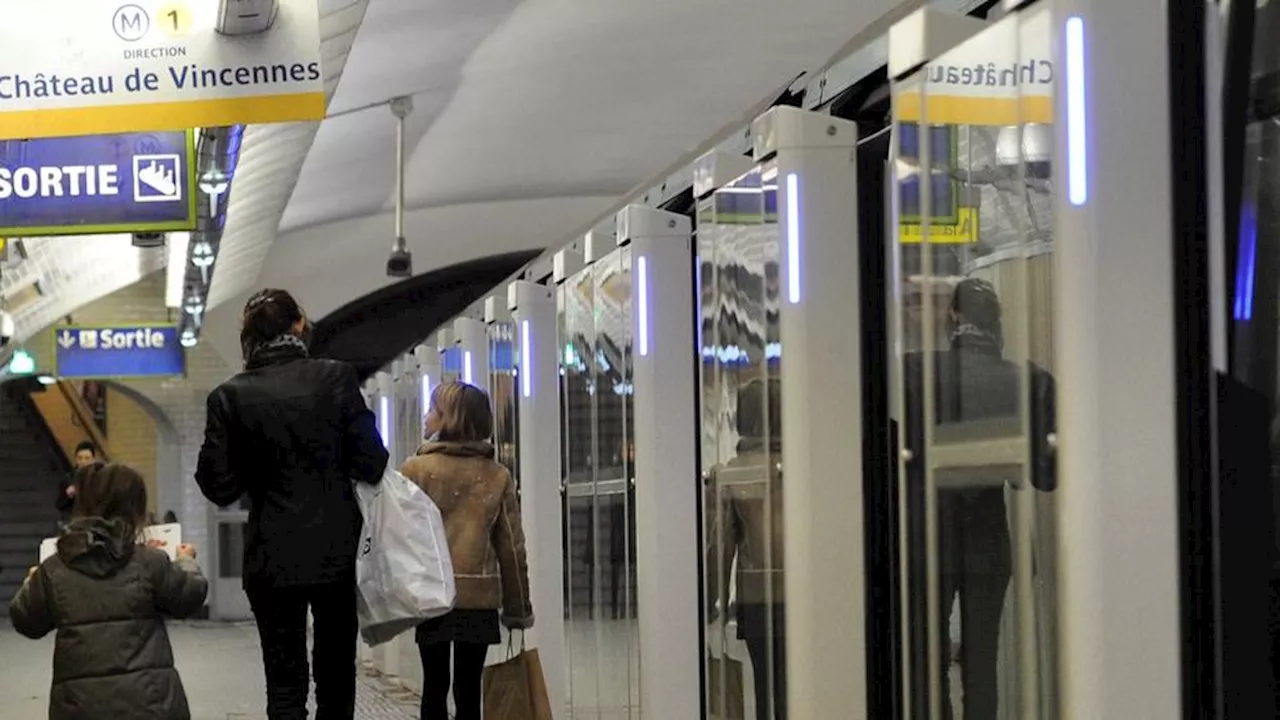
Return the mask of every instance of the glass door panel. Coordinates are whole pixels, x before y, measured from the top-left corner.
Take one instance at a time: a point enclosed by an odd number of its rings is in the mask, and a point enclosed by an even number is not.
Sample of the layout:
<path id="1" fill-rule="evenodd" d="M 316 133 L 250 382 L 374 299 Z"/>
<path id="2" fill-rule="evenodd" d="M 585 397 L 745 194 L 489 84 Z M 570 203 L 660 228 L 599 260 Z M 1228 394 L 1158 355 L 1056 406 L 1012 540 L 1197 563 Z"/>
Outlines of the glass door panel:
<path id="1" fill-rule="evenodd" d="M 631 717 L 638 714 L 639 693 L 638 670 L 638 626 L 635 612 L 634 457 L 633 407 L 631 401 L 632 366 L 631 351 L 631 249 L 624 246 L 593 264 L 596 335 L 594 371 L 597 453 L 594 485 L 596 512 L 595 554 L 597 566 L 601 568 L 596 620 L 598 651 L 601 664 L 602 710 L 610 717 Z"/>
<path id="2" fill-rule="evenodd" d="M 514 354 L 514 325 L 509 322 L 497 322 L 489 325 L 488 332 L 489 339 L 490 369 L 489 387 L 494 408 L 494 444 L 497 460 L 507 467 L 520 488 L 518 444 L 518 405 L 516 393 L 516 367 Z"/>
<path id="3" fill-rule="evenodd" d="M 600 583 L 595 551 L 597 526 L 595 489 L 594 485 L 596 449 L 594 372 L 589 363 L 595 358 L 594 286 L 591 267 L 564 281 L 558 290 L 561 327 L 561 370 L 564 428 L 565 507 L 564 512 L 567 636 L 566 643 L 569 665 L 571 714 L 576 718 L 597 718 L 601 701 L 601 666 L 597 648 L 595 622 Z"/>
<path id="4" fill-rule="evenodd" d="M 1050 21 L 1047 8 L 1039 6 L 1006 17 L 895 86 L 894 163 L 897 234 L 893 245 L 896 415 L 901 425 L 900 519 L 903 529 L 905 706 L 909 718 L 1028 719 L 1056 717 L 1054 670 L 1054 515 L 1052 287 L 1052 121 Z M 964 84 L 956 79 L 981 64 L 984 82 Z"/>
<path id="5" fill-rule="evenodd" d="M 709 717 L 745 717 L 770 720 L 785 718 L 785 630 L 783 622 L 781 465 L 779 303 L 779 237 L 776 222 L 776 170 L 760 167 L 703 200 L 698 207 L 701 378 L 704 564 L 703 592 L 708 614 L 705 708 Z"/>

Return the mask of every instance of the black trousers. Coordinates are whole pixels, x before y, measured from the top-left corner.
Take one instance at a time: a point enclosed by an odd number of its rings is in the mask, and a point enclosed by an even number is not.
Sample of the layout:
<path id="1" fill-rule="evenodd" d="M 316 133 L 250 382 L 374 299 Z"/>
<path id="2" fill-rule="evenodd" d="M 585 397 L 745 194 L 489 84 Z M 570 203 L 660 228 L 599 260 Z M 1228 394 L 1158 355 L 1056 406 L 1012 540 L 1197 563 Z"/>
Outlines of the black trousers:
<path id="1" fill-rule="evenodd" d="M 314 673 L 316 688 L 316 720 L 353 720 L 355 710 L 357 637 L 358 627 L 355 584 L 353 580 L 330 584 L 288 587 L 273 587 L 249 584 L 246 589 L 260 635 L 267 688 L 267 713 L 270 720 L 306 720 L 310 675 Z M 307 612 L 309 608 L 313 619 L 313 640 L 312 667 L 308 669 L 307 650 Z"/>
<path id="2" fill-rule="evenodd" d="M 485 644 L 458 642 L 438 642 L 418 645 L 423 668 L 424 686 L 421 704 L 421 720 L 449 720 L 447 701 L 451 683 L 451 671 L 450 656 L 452 649 L 452 685 L 456 710 L 456 720 L 482 720 L 482 678 L 489 645 Z"/>
<path id="3" fill-rule="evenodd" d="M 757 720 L 787 720 L 787 712 L 785 605 L 745 604 L 739 607 L 739 636 L 746 646 L 752 667 Z"/>
<path id="4" fill-rule="evenodd" d="M 963 694 L 963 720 L 996 720 L 999 703 L 997 665 L 1000 621 L 1011 574 L 1002 572 L 965 572 L 963 567 L 943 568 L 940 588 L 942 616 L 940 620 L 942 673 L 941 678 L 943 720 L 952 720 L 953 714 L 950 696 L 949 668 L 951 663 L 950 636 L 950 611 L 953 599 L 958 596 L 961 626 L 961 649 L 960 666 Z"/>

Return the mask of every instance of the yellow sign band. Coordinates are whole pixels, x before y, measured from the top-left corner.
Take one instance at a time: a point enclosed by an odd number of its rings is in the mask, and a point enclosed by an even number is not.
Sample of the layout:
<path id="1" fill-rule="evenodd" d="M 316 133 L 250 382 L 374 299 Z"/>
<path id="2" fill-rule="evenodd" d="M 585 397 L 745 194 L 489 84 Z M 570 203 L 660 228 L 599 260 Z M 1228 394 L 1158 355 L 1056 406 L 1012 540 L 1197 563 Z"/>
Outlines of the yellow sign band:
<path id="1" fill-rule="evenodd" d="M 959 125 L 1008 126 L 1026 123 L 1037 123 L 1048 124 L 1054 121 L 1053 97 L 1047 96 L 1031 96 L 1003 98 L 929 94 L 926 108 L 921 107 L 926 104 L 918 92 L 904 92 L 894 96 L 894 113 L 899 122 L 921 122 L 923 109 L 927 109 L 927 117 L 924 121 L 932 125 L 950 124 Z"/>
<path id="2" fill-rule="evenodd" d="M 951 224 L 930 223 L 927 241 L 931 244 L 970 244 L 977 243 L 979 239 L 979 213 L 976 207 L 960 207 L 958 222 Z M 900 244 L 923 244 L 926 238 L 922 223 L 900 223 L 898 236 Z"/>
<path id="3" fill-rule="evenodd" d="M 326 111 L 324 93 L 306 93 L 144 104 L 0 112 L 0 139 L 28 139 L 114 133 L 127 126 L 133 132 L 151 132 L 190 128 L 322 120 Z"/>

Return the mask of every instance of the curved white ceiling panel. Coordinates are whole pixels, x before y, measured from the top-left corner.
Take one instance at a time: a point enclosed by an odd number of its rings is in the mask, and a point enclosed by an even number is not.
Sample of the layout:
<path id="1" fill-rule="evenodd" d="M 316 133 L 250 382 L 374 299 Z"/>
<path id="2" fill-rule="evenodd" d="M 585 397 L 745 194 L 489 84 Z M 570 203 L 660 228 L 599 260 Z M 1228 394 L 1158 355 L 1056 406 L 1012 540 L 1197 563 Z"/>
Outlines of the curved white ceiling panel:
<path id="1" fill-rule="evenodd" d="M 318 122 L 251 126 L 246 129 L 227 213 L 226 227 L 221 242 L 214 278 L 206 303 L 211 308 L 256 280 L 258 267 L 266 256 L 317 130 Z M 369 0 L 320 0 L 322 49 L 326 92 L 331 101 L 342 76 L 360 25 L 365 15 Z"/>
<path id="2" fill-rule="evenodd" d="M 385 276 L 385 262 L 393 237 L 393 217 L 385 213 L 280 234 L 261 270 L 262 282 L 249 287 L 206 315 L 201 340 L 212 344 L 232 366 L 239 363 L 239 314 L 248 296 L 262 286 L 283 287 L 294 293 L 312 318 L 319 319 L 360 297 L 396 281 Z M 604 211 L 613 200 L 613 196 L 491 203 L 479 203 L 413 211 L 407 214 L 406 225 L 416 268 L 431 269 L 449 266 L 482 256 L 542 247 L 546 236 L 563 237 L 582 219 Z"/>
<path id="3" fill-rule="evenodd" d="M 303 294 L 341 292 L 343 303 L 380 287 L 391 238 L 390 218 L 371 236 L 353 237 L 346 220 L 375 217 L 392 207 L 395 123 L 385 103 L 399 95 L 412 95 L 416 108 L 407 125 L 406 201 L 410 209 L 465 207 L 517 201 L 531 209 L 544 202 L 564 215 L 551 224 L 530 224 L 518 238 L 469 232 L 475 212 L 441 212 L 429 236 L 411 220 L 406 231 L 414 248 L 444 238 L 471 238 L 461 260 L 527 247 L 556 245 L 592 218 L 568 208 L 596 208 L 595 198 L 620 197 L 784 87 L 803 71 L 821 68 L 852 36 L 894 8 L 896 0 L 648 0 L 640 3 L 563 0 L 377 0 L 370 4 L 326 120 L 315 137 L 296 183 L 284 168 L 255 189 L 256 163 L 269 152 L 257 141 L 247 148 L 233 193 L 228 229 L 209 301 L 211 309 L 260 285 L 289 285 Z M 280 208 L 280 193 L 292 191 L 279 231 L 306 231 L 306 254 L 319 260 L 314 273 L 291 275 L 282 270 L 299 257 L 296 243 L 272 242 L 275 229 L 263 208 Z M 439 267 L 436 257 L 415 252 L 416 273 Z M 364 250 L 343 262 L 323 262 L 341 256 L 354 241 Z M 303 146 L 311 133 L 277 141 Z M 255 212 L 253 228 L 246 227 L 244 212 Z"/>
<path id="4" fill-rule="evenodd" d="M 37 332 L 91 302 L 132 284 L 165 266 L 167 252 L 163 249 L 140 249 L 133 247 L 131 235 L 99 235 L 50 238 L 29 238 L 22 241 L 27 257 L 7 265 L 0 277 L 0 296 L 10 299 L 20 293 L 30 299 L 31 293 L 23 292 L 38 282 L 40 294 L 13 312 L 19 342 L 24 342 Z"/>

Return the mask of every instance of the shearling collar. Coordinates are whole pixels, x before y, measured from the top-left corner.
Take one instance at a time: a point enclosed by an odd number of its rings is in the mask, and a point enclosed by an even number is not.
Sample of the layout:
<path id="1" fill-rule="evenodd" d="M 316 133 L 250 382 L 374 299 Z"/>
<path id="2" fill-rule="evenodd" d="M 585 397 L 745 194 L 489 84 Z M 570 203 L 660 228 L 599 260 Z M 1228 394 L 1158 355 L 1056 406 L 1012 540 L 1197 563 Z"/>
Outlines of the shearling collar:
<path id="1" fill-rule="evenodd" d="M 438 454 L 456 457 L 476 457 L 493 458 L 495 454 L 494 448 L 490 443 L 481 441 L 473 442 L 428 441 L 423 443 L 415 453 L 420 456 Z"/>

